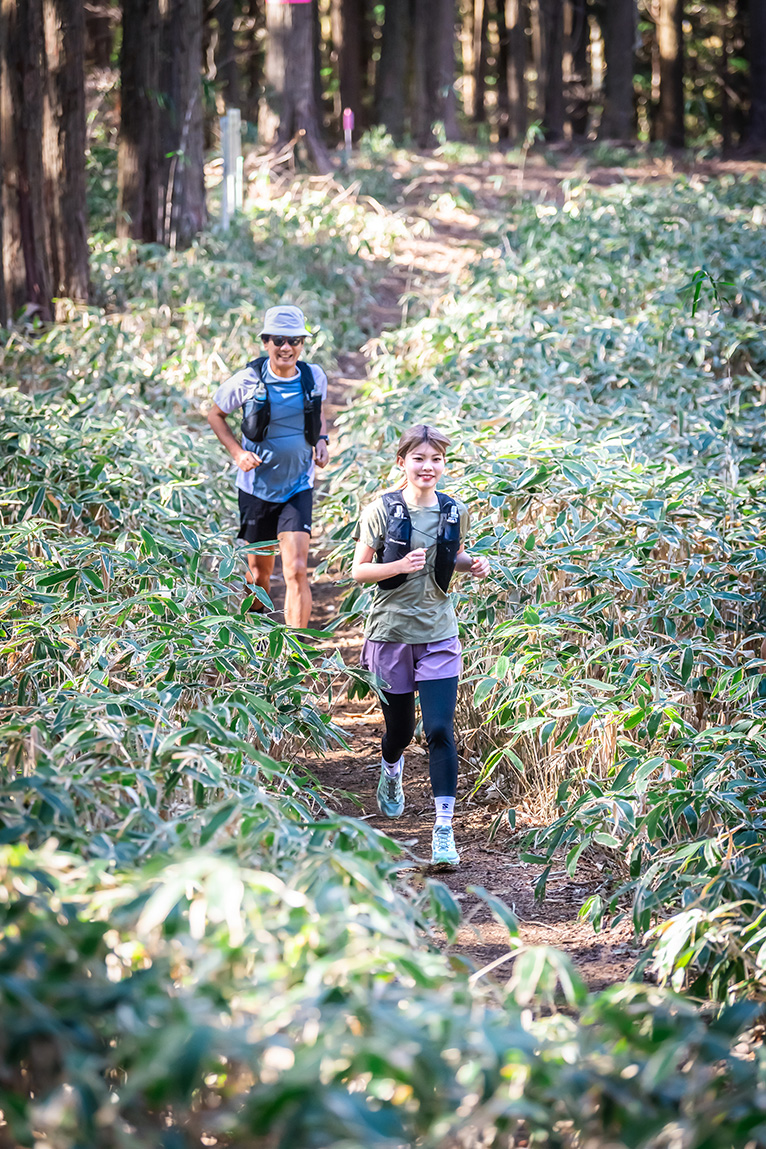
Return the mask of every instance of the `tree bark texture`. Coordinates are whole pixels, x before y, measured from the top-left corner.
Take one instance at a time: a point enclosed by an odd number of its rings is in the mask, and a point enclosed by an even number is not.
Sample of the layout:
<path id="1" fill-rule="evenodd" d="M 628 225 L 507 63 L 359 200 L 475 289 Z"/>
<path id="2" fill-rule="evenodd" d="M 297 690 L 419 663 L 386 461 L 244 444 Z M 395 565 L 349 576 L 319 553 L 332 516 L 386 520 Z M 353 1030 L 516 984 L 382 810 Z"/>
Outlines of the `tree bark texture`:
<path id="1" fill-rule="evenodd" d="M 542 99 L 542 127 L 547 140 L 557 140 L 562 138 L 564 122 L 563 63 L 563 0 L 538 0 L 540 27 L 540 58 L 538 72 L 538 84 L 541 89 Z"/>
<path id="2" fill-rule="evenodd" d="M 673 147 L 683 147 L 685 140 L 684 122 L 683 63 L 683 0 L 659 0 L 657 30 L 660 76 L 660 97 L 656 123 L 656 137 Z"/>
<path id="3" fill-rule="evenodd" d="M 160 178 L 164 201 L 162 241 L 172 247 L 187 245 L 207 222 L 204 181 L 204 133 L 201 80 L 203 15 L 202 0 L 168 0 L 166 13 L 160 24 L 160 79 L 163 92 L 163 112 L 160 118 Z"/>
<path id="4" fill-rule="evenodd" d="M 263 77 L 264 52 L 263 47 L 263 34 L 265 26 L 265 15 L 260 0 L 248 0 L 248 34 L 247 45 L 244 49 L 247 99 L 246 108 L 247 118 L 254 123 L 258 122 L 259 107 Z"/>
<path id="5" fill-rule="evenodd" d="M 385 18 L 382 31 L 381 52 L 376 78 L 375 100 L 377 121 L 383 124 L 386 130 L 397 142 L 401 141 L 405 133 L 410 48 L 411 44 L 411 31 L 410 6 L 408 0 L 387 0 L 385 7 Z"/>
<path id="6" fill-rule="evenodd" d="M 496 15 L 498 39 L 497 68 L 497 111 L 498 137 L 500 141 L 507 141 L 509 134 L 509 116 L 510 112 L 508 80 L 509 56 L 509 34 L 506 19 L 506 9 L 505 0 L 498 0 Z"/>
<path id="7" fill-rule="evenodd" d="M 749 146 L 758 150 L 766 149 L 766 0 L 749 0 L 749 35 L 748 39 L 750 67 L 750 109 L 746 132 L 746 140 Z"/>
<path id="8" fill-rule="evenodd" d="M 366 58 L 366 12 L 364 0 L 340 0 L 339 9 L 339 41 L 337 47 L 338 52 L 340 99 L 342 108 L 350 108 L 354 113 L 356 129 L 361 129 L 364 119 L 363 98 Z"/>
<path id="9" fill-rule="evenodd" d="M 507 75 L 508 97 L 508 136 L 513 141 L 523 140 L 528 124 L 526 68 L 527 60 L 527 38 L 528 10 L 526 0 L 505 0 L 505 16 L 508 38 Z"/>
<path id="10" fill-rule="evenodd" d="M 83 11 L 79 0 L 2 0 L 0 7 L 0 168 L 2 172 L 2 292 L 0 298 L 0 316 L 5 323 L 25 307 L 47 320 L 54 318 L 53 297 L 69 296 L 84 301 L 88 293 L 88 258 L 85 212 L 85 125 L 83 79 L 84 31 Z"/>
<path id="11" fill-rule="evenodd" d="M 314 29 L 317 18 L 316 0 L 310 3 L 292 4 L 266 4 L 267 43 L 265 69 L 265 95 L 259 122 L 259 133 L 264 144 L 279 150 L 295 142 L 305 147 L 309 161 L 320 173 L 330 172 L 332 164 L 322 137 L 319 115 L 315 95 L 315 72 Z"/>
<path id="12" fill-rule="evenodd" d="M 123 0 L 123 35 L 121 57 L 121 117 L 118 150 L 118 207 L 117 236 L 147 242 L 158 242 L 161 234 L 162 218 L 162 200 L 159 181 L 159 13 L 158 0 Z"/>
<path id="13" fill-rule="evenodd" d="M 434 23 L 436 0 L 414 0 L 414 63 L 412 79 L 412 103 L 411 130 L 417 146 L 428 149 L 437 143 L 433 128 L 438 116 L 436 98 L 436 82 L 434 74 L 434 41 L 437 37 Z"/>
<path id="14" fill-rule="evenodd" d="M 570 49 L 571 69 L 569 80 L 568 116 L 573 139 L 583 139 L 588 135 L 589 107 L 591 95 L 591 74 L 588 50 L 589 46 L 589 29 L 587 0 L 570 0 Z"/>
<path id="15" fill-rule="evenodd" d="M 217 0 L 215 11 L 218 25 L 218 38 L 216 56 L 216 74 L 222 85 L 222 93 L 227 107 L 241 108 L 241 101 L 234 28 L 235 0 Z"/>
<path id="16" fill-rule="evenodd" d="M 477 123 L 484 123 L 486 119 L 486 108 L 485 104 L 488 70 L 488 38 L 490 13 L 489 8 L 489 0 L 474 0 L 473 33 L 473 104 L 472 119 Z"/>
<path id="17" fill-rule="evenodd" d="M 121 121 L 118 157 L 118 234 L 147 242 L 157 242 L 173 247 L 186 245 L 205 225 L 204 150 L 201 78 L 202 54 L 202 0 L 163 0 L 161 10 L 157 0 L 124 0 L 121 69 Z"/>
<path id="18" fill-rule="evenodd" d="M 43 319 L 52 319 L 52 296 L 45 219 L 42 153 L 44 58 L 42 11 L 39 3 L 16 4 L 16 0 L 1 0 L 0 11 L 3 29 L 3 53 L 0 77 L 0 144 L 2 148 L 3 204 L 2 256 L 6 322 L 26 306 L 34 308 Z"/>
<path id="19" fill-rule="evenodd" d="M 52 285 L 55 296 L 87 301 L 90 288 L 85 166 L 86 130 L 84 75 L 85 27 L 82 0 L 43 0 L 44 36 L 46 62 L 43 146 L 45 208 L 49 231 L 49 245 Z"/>
<path id="20" fill-rule="evenodd" d="M 441 122 L 446 138 L 452 140 L 459 138 L 454 80 L 455 76 L 455 0 L 414 0 L 414 60 L 412 114 L 412 132 L 418 147 L 431 148 L 437 143 L 434 131 L 435 124 Z"/>
<path id="21" fill-rule="evenodd" d="M 636 0 L 609 0 L 605 13 L 604 38 L 606 59 L 605 104 L 600 133 L 603 138 L 626 140 L 635 138 L 635 117 L 633 101 L 633 81 L 637 15 Z"/>
<path id="22" fill-rule="evenodd" d="M 99 68 L 106 68 L 110 67 L 114 38 L 113 23 L 106 0 L 92 0 L 84 5 L 85 29 L 85 54 L 87 62 Z"/>
<path id="23" fill-rule="evenodd" d="M 291 29 L 291 6 L 276 3 L 266 5 L 266 48 L 263 73 L 264 91 L 259 111 L 258 128 L 259 139 L 264 146 L 271 147 L 276 143 L 286 95 L 289 41 Z"/>
<path id="24" fill-rule="evenodd" d="M 446 139 L 456 141 L 461 135 L 458 122 L 455 86 L 456 50 L 457 37 L 456 32 L 456 0 L 438 0 L 436 28 L 440 34 L 437 46 L 437 107 L 439 114 L 439 119 L 443 122 Z"/>
<path id="25" fill-rule="evenodd" d="M 5 139 L 6 126 L 4 112 L 4 94 L 6 63 L 6 15 L 0 2 L 0 249 L 4 256 L 5 250 L 5 231 L 4 227 L 5 211 Z M 8 301 L 6 291 L 4 258 L 0 257 L 0 327 L 7 326 L 9 319 Z"/>

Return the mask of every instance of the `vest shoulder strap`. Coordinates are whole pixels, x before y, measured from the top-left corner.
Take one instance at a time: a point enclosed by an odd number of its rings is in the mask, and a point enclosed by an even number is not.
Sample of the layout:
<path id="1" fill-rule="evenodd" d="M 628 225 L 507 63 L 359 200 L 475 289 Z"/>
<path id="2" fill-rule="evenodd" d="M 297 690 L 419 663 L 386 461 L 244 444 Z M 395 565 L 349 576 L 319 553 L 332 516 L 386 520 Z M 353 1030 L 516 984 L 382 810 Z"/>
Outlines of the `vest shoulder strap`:
<path id="1" fill-rule="evenodd" d="M 308 363 L 303 361 L 298 361 L 296 365 L 300 373 L 301 382 L 305 397 L 310 397 L 315 387 L 315 379 L 312 371 Z"/>
<path id="2" fill-rule="evenodd" d="M 247 367 L 252 369 L 256 374 L 260 381 L 263 382 L 263 370 L 264 366 L 268 360 L 268 356 L 261 356 L 247 363 Z"/>
<path id="3" fill-rule="evenodd" d="M 444 492 L 438 491 L 436 492 L 439 505 L 439 509 L 441 513 L 448 511 L 453 507 L 457 508 L 456 499 Z"/>
<path id="4" fill-rule="evenodd" d="M 401 506 L 403 514 L 396 517 L 403 517 L 409 519 L 410 517 L 408 508 L 401 491 L 384 491 L 381 496 L 387 515 L 391 513 L 392 508 L 396 505 Z"/>

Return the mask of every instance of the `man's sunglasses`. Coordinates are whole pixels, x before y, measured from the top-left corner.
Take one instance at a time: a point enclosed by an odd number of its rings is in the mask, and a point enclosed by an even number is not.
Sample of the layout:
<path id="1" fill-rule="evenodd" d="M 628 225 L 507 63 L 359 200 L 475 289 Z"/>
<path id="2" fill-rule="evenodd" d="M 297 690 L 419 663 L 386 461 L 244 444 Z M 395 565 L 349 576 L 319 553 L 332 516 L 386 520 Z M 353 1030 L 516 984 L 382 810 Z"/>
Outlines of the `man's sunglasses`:
<path id="1" fill-rule="evenodd" d="M 271 341 L 276 348 L 281 348 L 286 343 L 291 347 L 296 347 L 303 343 L 305 338 L 303 335 L 299 337 L 264 335 L 263 338 L 266 342 Z"/>

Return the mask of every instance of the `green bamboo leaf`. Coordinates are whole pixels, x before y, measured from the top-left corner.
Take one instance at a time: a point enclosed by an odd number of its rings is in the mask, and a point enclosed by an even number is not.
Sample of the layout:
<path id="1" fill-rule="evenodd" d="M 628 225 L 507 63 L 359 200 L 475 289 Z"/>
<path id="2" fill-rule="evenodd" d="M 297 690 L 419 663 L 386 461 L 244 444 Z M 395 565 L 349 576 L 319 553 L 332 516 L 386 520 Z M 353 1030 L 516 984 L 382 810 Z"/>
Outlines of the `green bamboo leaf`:
<path id="1" fill-rule="evenodd" d="M 492 693 L 498 684 L 498 680 L 494 676 L 480 680 L 474 689 L 473 702 L 474 706 L 479 707 Z"/>
<path id="2" fill-rule="evenodd" d="M 196 532 L 192 529 L 182 524 L 181 523 L 180 530 L 185 540 L 194 551 L 200 551 L 200 541 Z"/>

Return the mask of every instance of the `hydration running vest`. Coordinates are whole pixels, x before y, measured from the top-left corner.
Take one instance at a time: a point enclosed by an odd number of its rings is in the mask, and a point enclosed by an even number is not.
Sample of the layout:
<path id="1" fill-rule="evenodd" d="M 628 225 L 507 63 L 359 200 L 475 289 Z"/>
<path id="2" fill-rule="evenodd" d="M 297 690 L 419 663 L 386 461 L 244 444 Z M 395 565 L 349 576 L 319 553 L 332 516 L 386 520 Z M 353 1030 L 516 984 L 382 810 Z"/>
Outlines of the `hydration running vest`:
<path id="1" fill-rule="evenodd" d="M 263 376 L 263 367 L 268 361 L 268 356 L 263 356 L 250 362 L 247 366 L 255 372 L 258 383 L 253 397 L 244 403 L 241 430 L 244 437 L 254 443 L 261 443 L 265 438 L 269 427 L 271 412 L 271 404 L 268 388 Z M 312 371 L 308 364 L 299 360 L 296 365 L 299 370 L 304 399 L 304 432 L 307 442 L 313 447 L 318 443 L 321 430 L 321 411 L 322 397 Z"/>
<path id="2" fill-rule="evenodd" d="M 457 555 L 460 548 L 460 516 L 457 504 L 449 495 L 436 491 L 439 504 L 439 519 L 434 576 L 436 583 L 444 593 L 448 592 L 450 581 L 454 572 Z M 386 526 L 384 544 L 377 550 L 377 561 L 384 563 L 397 561 L 411 550 L 412 523 L 407 505 L 400 491 L 382 493 L 381 497 L 386 510 Z M 380 581 L 377 585 L 384 590 L 395 589 L 407 580 L 408 574 L 399 574 Z"/>

